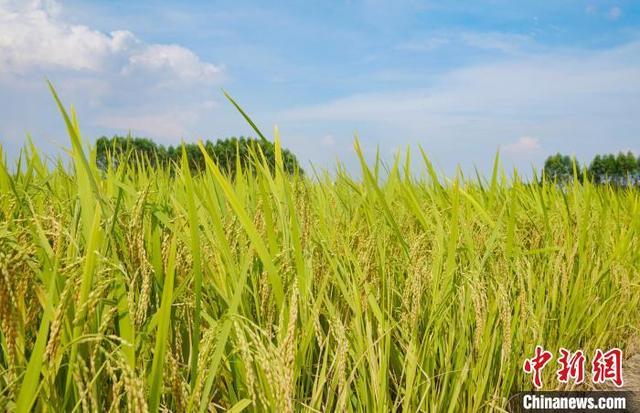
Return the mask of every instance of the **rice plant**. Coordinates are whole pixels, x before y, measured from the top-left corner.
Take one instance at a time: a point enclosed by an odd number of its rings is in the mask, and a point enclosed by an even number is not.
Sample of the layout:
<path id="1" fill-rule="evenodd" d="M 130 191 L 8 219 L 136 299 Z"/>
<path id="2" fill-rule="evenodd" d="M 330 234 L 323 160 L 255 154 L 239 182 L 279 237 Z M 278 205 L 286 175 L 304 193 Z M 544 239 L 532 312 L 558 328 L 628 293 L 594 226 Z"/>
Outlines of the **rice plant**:
<path id="1" fill-rule="evenodd" d="M 96 411 L 275 411 L 352 411 L 356 412 L 419 411 L 503 411 L 512 392 L 531 388 L 530 379 L 522 373 L 522 362 L 538 343 L 550 349 L 569 347 L 591 352 L 596 348 L 621 347 L 628 355 L 638 351 L 639 337 L 640 192 L 574 180 L 561 187 L 538 177 L 525 181 L 516 174 L 507 178 L 497 161 L 490 178 L 444 177 L 437 173 L 423 150 L 398 155 L 390 166 L 365 161 L 357 140 L 354 146 L 362 165 L 358 179 L 339 166 L 336 173 L 290 174 L 284 171 L 276 130 L 276 171 L 271 171 L 259 150 L 253 152 L 251 166 L 228 176 L 208 157 L 205 171 L 193 175 L 186 163 L 153 169 L 144 158 L 110 167 L 104 172 L 95 167 L 95 152 L 85 146 L 76 117 L 67 111 L 56 97 L 70 137 L 72 163 L 48 161 L 28 142 L 14 166 L 0 155 L 0 410 L 21 412 Z M 544 373 L 549 390 L 557 386 L 550 368 Z M 412 174 L 417 153 L 422 173 Z"/>

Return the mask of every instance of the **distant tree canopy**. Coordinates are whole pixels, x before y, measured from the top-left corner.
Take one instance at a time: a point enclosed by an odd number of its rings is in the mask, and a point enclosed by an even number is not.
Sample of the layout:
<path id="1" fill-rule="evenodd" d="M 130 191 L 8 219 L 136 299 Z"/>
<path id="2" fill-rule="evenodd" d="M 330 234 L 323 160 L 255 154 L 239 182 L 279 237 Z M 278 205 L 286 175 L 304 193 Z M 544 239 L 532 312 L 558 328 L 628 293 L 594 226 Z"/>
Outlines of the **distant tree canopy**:
<path id="1" fill-rule="evenodd" d="M 544 166 L 544 171 L 546 178 L 552 181 L 564 182 L 569 180 L 573 175 L 573 161 L 569 156 L 558 153 L 555 155 L 549 156 L 546 160 Z"/>
<path id="2" fill-rule="evenodd" d="M 96 162 L 99 169 L 106 170 L 110 161 L 113 166 L 117 166 L 121 162 L 136 162 L 136 159 L 144 159 L 153 167 L 169 167 L 180 164 L 182 156 L 182 145 L 166 147 L 147 138 L 114 136 L 99 138 L 96 143 Z M 203 144 L 207 152 L 222 170 L 234 174 L 238 159 L 243 168 L 250 166 L 250 148 L 255 149 L 260 148 L 266 159 L 271 171 L 275 166 L 275 145 L 271 142 L 261 139 L 239 137 L 241 138 L 232 137 L 218 140 L 214 143 L 208 140 Z M 192 171 L 197 172 L 205 169 L 205 159 L 198 145 L 193 143 L 184 143 L 188 163 Z M 292 174 L 296 171 L 303 173 L 294 154 L 283 148 L 282 153 L 284 170 Z"/>
<path id="3" fill-rule="evenodd" d="M 640 157 L 636 157 L 633 153 L 629 152 L 625 153 L 620 152 L 616 155 L 612 154 L 600 155 L 596 155 L 586 169 L 576 164 L 576 169 L 578 178 L 581 182 L 585 177 L 585 172 L 590 181 L 599 184 L 609 184 L 617 186 L 634 185 L 640 185 Z M 562 183 L 567 182 L 573 178 L 574 161 L 569 156 L 558 153 L 558 154 L 550 156 L 546 159 L 543 171 L 547 179 Z"/>

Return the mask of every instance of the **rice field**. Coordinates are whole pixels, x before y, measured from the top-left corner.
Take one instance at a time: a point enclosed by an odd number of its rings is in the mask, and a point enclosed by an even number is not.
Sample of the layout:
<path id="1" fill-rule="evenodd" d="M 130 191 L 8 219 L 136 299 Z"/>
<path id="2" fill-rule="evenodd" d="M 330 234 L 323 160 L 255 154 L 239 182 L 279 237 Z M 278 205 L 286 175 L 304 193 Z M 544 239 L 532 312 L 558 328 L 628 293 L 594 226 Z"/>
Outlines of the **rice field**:
<path id="1" fill-rule="evenodd" d="M 590 354 L 597 348 L 621 347 L 629 356 L 639 351 L 640 196 L 638 190 L 575 182 L 560 187 L 535 176 L 531 181 L 504 174 L 497 159 L 492 175 L 485 177 L 441 176 L 422 150 L 406 151 L 385 167 L 380 161 L 366 163 L 357 141 L 354 148 L 362 163 L 357 179 L 339 166 L 336 173 L 286 174 L 279 164 L 272 173 L 259 153 L 253 153 L 253 167 L 228 176 L 209 158 L 204 173 L 192 174 L 184 161 L 173 170 L 149 168 L 144 160 L 99 171 L 83 142 L 76 118 L 60 107 L 68 127 L 72 163 L 46 161 L 35 146 L 27 144 L 16 167 L 3 158 L 0 167 L 0 410 L 21 412 L 96 411 L 230 411 L 478 412 L 503 410 L 511 393 L 533 387 L 521 367 L 538 343 L 548 349 L 579 348 Z M 547 390 L 559 387 L 551 368 L 544 375 Z"/>

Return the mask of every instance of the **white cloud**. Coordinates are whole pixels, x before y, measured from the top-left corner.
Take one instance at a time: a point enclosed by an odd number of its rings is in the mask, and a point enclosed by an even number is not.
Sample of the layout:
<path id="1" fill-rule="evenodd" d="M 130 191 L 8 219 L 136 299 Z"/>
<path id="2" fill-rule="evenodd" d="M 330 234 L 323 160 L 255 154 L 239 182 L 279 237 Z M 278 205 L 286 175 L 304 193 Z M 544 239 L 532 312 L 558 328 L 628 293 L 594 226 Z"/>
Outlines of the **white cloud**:
<path id="1" fill-rule="evenodd" d="M 45 68 L 59 68 L 75 70 L 97 70 L 105 66 L 107 59 L 124 51 L 137 41 L 131 32 L 125 31 L 118 31 L 106 34 L 91 29 L 82 25 L 69 25 L 57 20 L 56 16 L 59 12 L 59 7 L 56 3 L 36 1 L 18 2 L 3 0 L 0 5 L 0 71 L 10 71 L 17 73 L 32 69 Z"/>
<path id="2" fill-rule="evenodd" d="M 397 49 L 401 50 L 417 52 L 426 52 L 435 50 L 446 45 L 450 43 L 450 39 L 442 36 L 435 36 L 420 40 L 415 40 L 402 43 L 397 46 Z"/>
<path id="3" fill-rule="evenodd" d="M 588 14 L 601 17 L 604 17 L 610 20 L 617 20 L 622 17 L 623 13 L 622 9 L 618 6 L 613 6 L 608 9 L 603 10 L 598 8 L 597 4 L 588 4 L 585 8 L 585 12 Z"/>
<path id="4" fill-rule="evenodd" d="M 537 138 L 526 136 L 521 137 L 515 142 L 509 144 L 504 147 L 505 152 L 513 154 L 529 154 L 533 152 L 540 151 L 541 147 L 539 140 Z"/>
<path id="5" fill-rule="evenodd" d="M 512 53 L 524 48 L 522 47 L 531 42 L 531 40 L 528 36 L 517 34 L 494 32 L 488 32 L 484 33 L 476 32 L 464 32 L 459 35 L 461 41 L 469 47 L 486 50 L 495 50 L 507 53 Z"/>
<path id="6" fill-rule="evenodd" d="M 202 105 L 203 105 L 203 108 L 208 109 L 214 109 L 219 107 L 220 106 L 218 102 L 214 100 L 205 100 Z"/>
<path id="7" fill-rule="evenodd" d="M 84 25 L 66 23 L 62 17 L 61 8 L 58 3 L 51 1 L 28 1 L 0 0 L 0 72 L 10 72 L 14 75 L 29 73 L 35 70 L 63 70 L 103 72 L 119 68 L 125 74 L 139 70 L 154 72 L 162 71 L 181 80 L 211 81 L 220 77 L 221 67 L 200 60 L 192 51 L 178 45 L 146 44 L 128 30 L 120 30 L 109 33 L 104 33 Z"/>
<path id="8" fill-rule="evenodd" d="M 328 134 L 323 137 L 321 141 L 322 146 L 327 147 L 333 147 L 335 144 L 335 140 L 333 136 L 333 135 Z"/>
<path id="9" fill-rule="evenodd" d="M 611 8 L 610 8 L 607 14 L 607 17 L 612 20 L 616 20 L 620 18 L 622 15 L 622 10 L 620 7 L 616 6 L 615 6 Z"/>
<path id="10" fill-rule="evenodd" d="M 224 67 L 203 60 L 191 50 L 179 45 L 146 42 L 128 30 L 104 32 L 82 24 L 71 22 L 60 3 L 53 0 L 0 0 L 0 106 L 15 108 L 13 115 L 3 115 L 34 133 L 33 108 L 42 102 L 51 103 L 43 78 L 51 79 L 65 102 L 73 102 L 77 107 L 92 110 L 81 119 L 91 129 L 132 130 L 159 138 L 168 137 L 178 138 L 189 134 L 201 118 L 209 117 L 215 106 L 212 95 L 219 92 L 211 87 L 224 80 Z M 8 135 L 6 131 L 14 129 L 2 122 L 0 134 Z M 37 123 L 43 125 L 41 118 Z"/>
<path id="11" fill-rule="evenodd" d="M 551 117 L 571 114 L 618 115 L 617 109 L 633 107 L 632 103 L 640 97 L 640 40 L 603 51 L 574 51 L 564 50 L 542 54 L 519 55 L 509 59 L 457 69 L 431 80 L 432 86 L 391 92 L 356 94 L 313 105 L 291 108 L 280 113 L 284 119 L 293 121 L 330 120 L 359 122 L 390 123 L 398 125 L 423 125 L 426 129 L 432 120 L 446 118 L 453 122 L 476 118 L 482 120 L 491 118 L 501 122 L 547 116 Z"/>
<path id="12" fill-rule="evenodd" d="M 191 51 L 180 46 L 174 45 L 163 45 L 155 44 L 147 47 L 139 53 L 132 54 L 129 58 L 129 64 L 122 70 L 126 74 L 140 70 L 157 73 L 168 72 L 183 80 L 192 81 L 205 81 L 216 80 L 223 70 L 221 68 L 210 63 L 203 62 Z"/>
<path id="13" fill-rule="evenodd" d="M 331 129 L 335 136 L 349 136 L 356 129 L 361 137 L 390 146 L 399 143 L 419 143 L 439 158 L 454 164 L 466 159 L 491 159 L 496 149 L 514 136 L 536 136 L 516 142 L 510 148 L 515 152 L 529 148 L 513 161 L 527 167 L 527 161 L 541 161 L 546 153 L 592 151 L 611 152 L 630 145 L 637 146 L 636 132 L 640 126 L 636 108 L 640 106 L 640 40 L 604 50 L 553 50 L 542 53 L 520 53 L 488 63 L 469 66 L 446 72 L 417 88 L 379 93 L 360 93 L 310 105 L 290 108 L 279 113 L 278 123 L 294 126 L 300 124 L 312 129 L 320 124 Z M 540 142 L 546 143 L 539 151 L 533 151 Z M 593 152 L 588 152 L 585 157 L 593 156 Z"/>
<path id="14" fill-rule="evenodd" d="M 518 34 L 498 32 L 451 31 L 442 31 L 423 39 L 416 39 L 401 43 L 396 48 L 399 50 L 414 52 L 429 52 L 440 49 L 444 47 L 459 46 L 488 51 L 498 51 L 504 53 L 513 53 L 523 49 L 526 46 L 533 44 L 533 40 L 529 36 Z"/>

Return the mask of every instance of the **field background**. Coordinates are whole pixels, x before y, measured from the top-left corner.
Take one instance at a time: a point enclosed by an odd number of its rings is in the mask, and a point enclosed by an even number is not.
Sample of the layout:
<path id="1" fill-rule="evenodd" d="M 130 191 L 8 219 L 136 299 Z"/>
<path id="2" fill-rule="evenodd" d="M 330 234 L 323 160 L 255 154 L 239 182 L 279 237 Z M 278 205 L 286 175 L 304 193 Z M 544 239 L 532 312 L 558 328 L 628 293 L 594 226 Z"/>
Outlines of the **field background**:
<path id="1" fill-rule="evenodd" d="M 355 179 L 339 167 L 336 174 L 288 175 L 278 163 L 272 172 L 257 152 L 253 168 L 228 177 L 209 159 L 206 171 L 194 177 L 185 163 L 173 169 L 149 169 L 142 160 L 100 172 L 83 146 L 76 120 L 64 113 L 71 139 L 73 165 L 45 164 L 36 147 L 28 145 L 17 167 L 0 166 L 0 410 L 185 411 L 487 411 L 501 410 L 513 391 L 532 388 L 521 366 L 538 343 L 556 354 L 558 348 L 581 349 L 589 356 L 598 348 L 621 347 L 629 355 L 638 352 L 640 318 L 638 270 L 640 263 L 640 198 L 637 190 L 574 182 L 561 187 L 535 177 L 530 183 L 503 173 L 497 160 L 492 176 L 441 178 L 421 150 L 399 155 L 393 165 L 366 164 L 356 141 L 355 150 L 361 158 L 361 178 Z M 554 366 L 545 370 L 545 389 L 557 388 Z M 421 174 L 410 173 L 418 163 Z"/>

